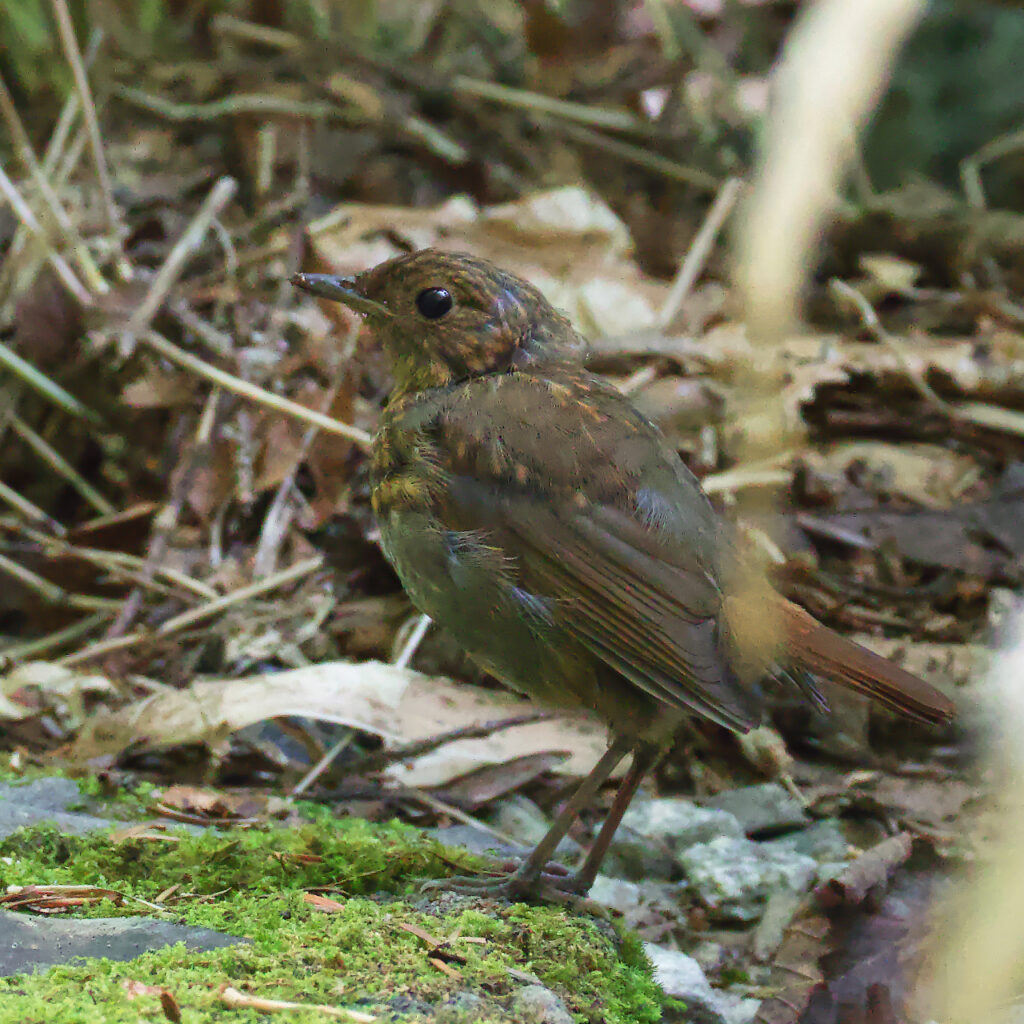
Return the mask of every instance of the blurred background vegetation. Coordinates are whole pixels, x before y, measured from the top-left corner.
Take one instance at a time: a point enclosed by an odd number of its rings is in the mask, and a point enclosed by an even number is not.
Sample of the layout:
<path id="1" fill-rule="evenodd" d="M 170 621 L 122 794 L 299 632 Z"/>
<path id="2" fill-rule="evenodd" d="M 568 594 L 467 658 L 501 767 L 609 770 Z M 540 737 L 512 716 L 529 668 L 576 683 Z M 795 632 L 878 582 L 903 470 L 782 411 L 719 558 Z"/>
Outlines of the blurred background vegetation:
<path id="1" fill-rule="evenodd" d="M 83 41 L 91 28 L 101 27 L 123 57 L 139 63 L 214 60 L 213 23 L 222 14 L 294 32 L 308 40 L 343 39 L 391 61 L 429 57 L 435 73 L 491 74 L 506 85 L 522 84 L 528 62 L 555 53 L 564 42 L 593 47 L 616 34 L 615 20 L 627 17 L 630 6 L 597 0 L 497 0 L 483 5 L 472 0 L 414 3 L 398 0 L 71 0 L 69 5 Z M 905 50 L 864 146 L 865 167 L 875 187 L 887 190 L 924 176 L 956 189 L 962 161 L 999 136 L 1024 128 L 1020 120 L 1024 91 L 1020 54 L 1024 51 L 1024 11 L 1015 3 L 935 1 Z M 769 70 L 797 2 L 744 3 L 739 0 L 689 4 L 654 1 L 664 48 L 682 63 L 704 64 L 717 73 L 726 70 L 699 12 L 728 7 L 732 74 L 761 74 Z M 54 30 L 51 0 L 18 0 L 0 5 L 0 69 L 20 104 L 31 103 L 40 115 L 35 121 L 41 132 L 70 87 L 70 75 Z M 985 180 L 990 200 L 1016 209 L 1024 195 L 1024 149 L 1002 160 Z M 734 131 L 734 157 L 745 162 L 751 151 L 749 125 Z M 700 142 L 708 150 L 719 148 L 721 132 L 738 126 L 707 124 Z M 494 44 L 500 43 L 501 61 L 494 63 Z"/>

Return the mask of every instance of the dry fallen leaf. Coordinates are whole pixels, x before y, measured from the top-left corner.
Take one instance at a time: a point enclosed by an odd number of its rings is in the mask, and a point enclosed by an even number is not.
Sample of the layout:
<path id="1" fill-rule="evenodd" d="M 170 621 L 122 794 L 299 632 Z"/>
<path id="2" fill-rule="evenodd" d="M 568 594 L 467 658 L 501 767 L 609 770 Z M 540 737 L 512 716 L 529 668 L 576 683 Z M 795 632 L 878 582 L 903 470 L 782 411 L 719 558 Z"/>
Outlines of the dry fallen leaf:
<path id="1" fill-rule="evenodd" d="M 6 893 L 0 896 L 0 904 L 7 909 L 26 909 L 42 914 L 54 914 L 96 904 L 106 899 L 118 904 L 123 902 L 124 896 L 120 892 L 101 887 L 84 885 L 30 885 L 30 886 L 10 886 Z"/>
<path id="2" fill-rule="evenodd" d="M 70 727 L 74 727 L 85 718 L 85 695 L 116 692 L 113 684 L 101 674 L 81 671 L 47 662 L 38 661 L 21 663 L 0 678 L 0 719 L 20 721 L 57 706 Z M 20 700 L 9 700 L 23 691 L 30 691 L 33 698 L 31 704 Z"/>
<path id="3" fill-rule="evenodd" d="M 266 811 L 268 802 L 264 794 L 252 793 L 233 793 L 184 785 L 172 785 L 156 797 L 153 810 L 164 816 L 197 824 L 236 824 L 253 822 Z"/>
<path id="4" fill-rule="evenodd" d="M 771 965 L 774 993 L 762 1002 L 754 1019 L 755 1024 L 794 1024 L 801 1019 L 814 990 L 824 981 L 824 975 L 819 965 L 821 960 L 833 947 L 830 922 L 823 915 L 801 916 L 786 929 L 782 942 Z"/>
<path id="5" fill-rule="evenodd" d="M 329 913 L 335 913 L 345 910 L 345 904 L 338 901 L 313 892 L 307 892 L 303 894 L 304 902 L 315 909 Z"/>
<path id="6" fill-rule="evenodd" d="M 388 743 L 403 744 L 458 729 L 534 712 L 537 706 L 502 691 L 493 691 L 376 662 L 328 662 L 286 672 L 233 680 L 198 682 L 187 689 L 162 692 L 115 712 L 93 714 L 72 746 L 72 756 L 83 759 L 117 754 L 131 745 L 134 750 L 199 742 L 217 746 L 234 731 L 268 718 L 299 716 L 342 724 L 382 736 Z M 573 775 L 585 775 L 607 747 L 604 727 L 593 721 L 566 715 L 510 728 L 481 739 L 459 739 L 410 762 L 388 768 L 385 773 L 407 785 L 438 786 L 477 768 L 538 753 L 560 751 L 568 755 L 556 770 Z"/>

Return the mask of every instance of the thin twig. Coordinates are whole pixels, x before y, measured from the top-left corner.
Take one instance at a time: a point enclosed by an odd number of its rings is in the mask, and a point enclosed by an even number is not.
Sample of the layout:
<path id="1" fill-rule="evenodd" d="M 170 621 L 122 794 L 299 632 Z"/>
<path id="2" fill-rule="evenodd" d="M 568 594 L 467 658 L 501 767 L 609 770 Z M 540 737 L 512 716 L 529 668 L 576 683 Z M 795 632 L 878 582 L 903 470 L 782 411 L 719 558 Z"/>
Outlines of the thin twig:
<path id="1" fill-rule="evenodd" d="M 968 204 L 976 209 L 984 209 L 986 205 L 985 196 L 981 173 L 983 167 L 1008 155 L 1019 152 L 1024 148 L 1024 130 L 1018 129 L 992 139 L 968 157 L 962 160 L 960 166 L 961 181 Z"/>
<path id="2" fill-rule="evenodd" d="M 48 180 L 52 179 L 55 192 L 66 181 L 71 166 L 70 161 L 55 174 L 77 116 L 79 107 L 77 95 L 71 91 L 63 107 L 44 154 L 41 168 L 43 176 Z M 0 305 L 5 304 L 16 277 L 16 269 L 19 265 L 18 259 L 30 235 L 24 226 L 20 225 L 7 249 L 3 265 L 0 269 Z M 86 66 L 90 67 L 98 52 L 103 36 L 102 30 L 97 29 L 92 33 L 86 55 Z M 76 144 L 73 148 L 76 152 L 72 154 L 76 163 L 84 144 L 84 137 L 80 134 L 81 145 Z"/>
<path id="3" fill-rule="evenodd" d="M 131 633 L 99 640 L 86 646 L 80 650 L 55 660 L 55 664 L 69 666 L 124 649 L 153 638 L 153 632 L 140 629 Z"/>
<path id="4" fill-rule="evenodd" d="M 365 449 L 369 450 L 373 438 L 365 431 L 317 412 L 219 369 L 188 353 L 153 331 L 144 331 L 139 338 L 163 356 L 196 374 L 234 393 L 301 420 L 316 425 L 330 433 L 346 437 Z"/>
<path id="5" fill-rule="evenodd" d="M 88 143 L 88 126 L 83 124 L 72 140 L 60 161 L 59 165 L 53 176 L 53 180 L 56 188 L 62 187 L 69 181 L 76 170 Z"/>
<path id="6" fill-rule="evenodd" d="M 874 309 L 862 293 L 837 277 L 829 281 L 829 287 L 833 292 L 849 301 L 857 310 L 864 325 L 873 336 L 894 354 L 906 373 L 911 383 L 926 400 L 947 414 L 954 414 L 954 408 L 937 394 L 925 380 L 922 374 L 913 364 L 912 359 L 900 340 L 887 331 L 881 323 Z"/>
<path id="7" fill-rule="evenodd" d="M 14 150 L 39 193 L 55 231 L 54 244 L 63 239 L 67 241 L 81 271 L 93 293 L 103 294 L 109 291 L 109 287 L 92 257 L 84 240 L 68 215 L 43 171 L 2 76 L 0 74 L 0 112 L 10 131 Z"/>
<path id="8" fill-rule="evenodd" d="M 132 87 L 120 85 L 113 88 L 112 94 L 118 97 L 170 120 L 182 122 L 208 121 L 245 114 L 253 114 L 261 116 L 279 115 L 317 119 L 351 119 L 351 115 L 337 104 L 321 101 L 295 101 L 282 96 L 255 94 L 235 94 L 220 100 L 203 103 L 177 103 L 158 96 L 145 93 Z"/>
<path id="9" fill-rule="evenodd" d="M 101 417 L 0 341 L 0 366 L 18 377 L 34 390 L 71 415 L 96 425 L 103 423 Z"/>
<path id="10" fill-rule="evenodd" d="M 156 631 L 156 635 L 163 636 L 212 617 L 228 608 L 307 576 L 319 569 L 323 563 L 322 557 L 318 556 L 305 560 L 287 569 L 261 580 L 246 585 L 205 604 L 180 614 L 164 622 Z"/>
<path id="11" fill-rule="evenodd" d="M 401 795 L 416 800 L 437 812 L 453 818 L 468 826 L 487 833 L 504 844 L 516 848 L 520 848 L 524 845 L 513 837 L 489 824 L 425 791 L 414 787 L 402 787 Z"/>
<path id="12" fill-rule="evenodd" d="M 85 68 L 75 35 L 73 23 L 65 0 L 51 0 L 65 56 L 72 71 L 85 123 L 88 129 L 91 154 L 103 202 L 103 207 L 111 242 L 117 255 L 118 274 L 125 280 L 131 279 L 131 269 L 123 252 L 119 214 L 113 198 L 113 190 L 102 142 L 96 111 Z"/>
<path id="13" fill-rule="evenodd" d="M 563 100 L 543 94 L 457 74 L 451 81 L 451 89 L 457 95 L 473 97 L 566 120 L 599 128 L 631 132 L 646 135 L 653 134 L 652 127 L 631 112 Z"/>
<path id="14" fill-rule="evenodd" d="M 26 518 L 39 524 L 58 535 L 62 535 L 67 532 L 64 527 L 40 508 L 0 480 L 0 500 L 5 502 Z"/>
<path id="15" fill-rule="evenodd" d="M 184 299 L 175 299 L 168 303 L 167 312 L 179 322 L 183 327 L 197 335 L 212 351 L 223 357 L 229 356 L 234 350 L 234 341 L 231 335 L 219 330 L 195 312 Z"/>
<path id="16" fill-rule="evenodd" d="M 391 121 L 370 116 L 359 108 L 326 101 L 299 101 L 280 96 L 260 94 L 236 94 L 219 100 L 202 103 L 177 103 L 122 84 L 113 89 L 113 95 L 175 122 L 209 121 L 246 114 L 262 117 L 282 116 L 316 120 L 332 120 L 350 124 L 361 124 L 396 130 L 422 144 L 443 160 L 457 166 L 465 163 L 470 157 L 465 147 L 422 118 L 410 115 Z"/>
<path id="17" fill-rule="evenodd" d="M 68 95 L 47 145 L 42 162 L 42 169 L 45 176 L 51 177 L 56 169 L 79 111 L 80 104 L 78 94 L 73 91 Z M 100 28 L 94 28 L 90 36 L 84 57 L 84 63 L 87 71 L 91 68 L 98 54 L 104 38 L 104 31 Z"/>
<path id="18" fill-rule="evenodd" d="M 398 668 L 405 668 L 409 666 L 420 644 L 426 635 L 432 623 L 431 617 L 422 613 L 418 617 L 414 626 L 393 663 Z"/>
<path id="19" fill-rule="evenodd" d="M 210 225 L 236 193 L 238 186 L 233 178 L 225 176 L 219 179 L 207 195 L 196 214 L 169 253 L 150 283 L 145 295 L 130 317 L 123 333 L 131 337 L 145 328 L 162 305 L 168 293 L 178 279 L 186 261 L 200 244 Z"/>
<path id="20" fill-rule="evenodd" d="M 743 181 L 735 176 L 724 182 L 688 250 L 659 315 L 659 325 L 666 330 L 673 322 L 701 273 L 718 235 L 734 206 L 743 188 Z"/>
<path id="21" fill-rule="evenodd" d="M 12 414 L 8 418 L 9 425 L 15 434 L 20 438 L 58 475 L 62 478 L 90 505 L 102 515 L 113 515 L 116 511 L 116 507 L 100 493 L 58 452 L 41 436 L 18 416 Z"/>
<path id="22" fill-rule="evenodd" d="M 323 774 L 351 742 L 353 734 L 350 732 L 337 741 L 303 777 L 291 791 L 290 796 L 294 798 L 304 792 Z M 407 668 L 417 648 L 431 625 L 431 619 L 426 615 L 420 615 L 413 630 L 398 656 L 392 663 L 399 668 Z M 371 763 L 380 756 L 379 752 L 358 762 L 364 766 Z M 381 765 L 391 763 L 391 751 L 386 751 Z M 436 745 L 442 745 L 448 741 L 442 737 Z M 377 770 L 370 767 L 363 770 Z M 437 736 L 426 742 L 431 743 Z M 426 750 L 434 749 L 433 745 Z"/>
<path id="23" fill-rule="evenodd" d="M 25 587 L 35 593 L 48 604 L 63 605 L 89 611 L 103 610 L 108 611 L 119 608 L 122 603 L 121 599 L 107 599 L 71 593 L 0 553 L 0 571 L 15 578 Z"/>
<path id="24" fill-rule="evenodd" d="M 267 26 L 244 20 L 230 14 L 220 13 L 211 18 L 211 28 L 215 34 L 232 36 L 237 39 L 283 50 L 301 50 L 307 46 L 307 41 L 299 35 L 280 29 Z"/>
<path id="25" fill-rule="evenodd" d="M 430 152 L 454 166 L 465 164 L 470 158 L 470 153 L 462 144 L 451 138 L 426 119 L 410 115 L 402 119 L 398 124 L 403 133 L 416 142 L 422 143 Z"/>
<path id="26" fill-rule="evenodd" d="M 350 729 L 324 753 L 322 757 L 312 766 L 290 791 L 289 798 L 294 799 L 298 798 L 310 787 L 351 743 L 355 735 L 355 729 Z"/>
<path id="27" fill-rule="evenodd" d="M 286 584 L 311 573 L 323 564 L 320 557 L 306 560 L 274 576 L 243 587 L 165 622 L 157 630 L 139 629 L 127 634 L 102 639 L 78 651 L 57 660 L 56 664 L 71 665 L 143 643 L 164 640 L 173 633 L 261 594 Z"/>
<path id="28" fill-rule="evenodd" d="M 320 1014 L 358 1024 L 372 1024 L 380 1019 L 378 1017 L 358 1011 L 322 1004 L 301 1003 L 272 999 L 267 999 L 246 994 L 231 986 L 225 985 L 220 988 L 219 999 L 229 1007 L 251 1009 L 264 1013 L 277 1010 L 300 1011 Z"/>
<path id="29" fill-rule="evenodd" d="M 522 715 L 460 727 L 403 744 L 374 751 L 345 767 L 350 775 L 365 775 L 379 772 L 391 765 L 423 756 L 447 744 L 463 740 L 488 738 L 509 729 L 551 719 L 551 711 L 539 709 Z"/>
<path id="30" fill-rule="evenodd" d="M 645 148 L 610 137 L 581 125 L 550 118 L 543 118 L 544 123 L 560 133 L 582 144 L 601 150 L 666 178 L 686 184 L 706 192 L 716 192 L 721 186 L 721 180 L 708 172 L 688 166 Z"/>
<path id="31" fill-rule="evenodd" d="M 129 553 L 78 546 L 28 527 L 22 527 L 19 532 L 35 541 L 47 552 L 85 561 L 109 572 L 128 577 L 139 586 L 151 586 L 151 575 L 160 575 L 174 587 L 188 592 L 206 601 L 213 600 L 220 596 L 214 588 L 167 565 L 157 565 L 152 572 L 148 571 L 148 560 Z M 159 585 L 160 592 L 167 591 L 167 587 Z"/>
<path id="32" fill-rule="evenodd" d="M 288 504 L 288 496 L 292 493 L 295 474 L 308 453 L 319 432 L 318 426 L 309 426 L 286 474 L 281 481 L 264 519 L 253 560 L 254 571 L 259 575 L 273 570 L 276 559 L 276 553 L 290 519 L 289 511 L 295 504 Z M 319 411 L 326 416 L 335 400 L 344 375 L 348 369 L 348 363 L 354 353 L 361 326 L 354 323 L 336 360 L 331 382 L 322 399 Z"/>
<path id="33" fill-rule="evenodd" d="M 195 441 L 188 450 L 172 480 L 169 497 L 154 519 L 141 572 L 144 579 L 152 577 L 164 562 L 171 536 L 177 525 L 199 467 L 209 458 L 211 436 L 219 405 L 220 389 L 214 388 L 208 395 L 196 434 Z M 105 639 L 112 639 L 126 633 L 141 609 L 144 595 L 142 587 L 136 586 L 130 593 L 117 617 L 108 628 Z M 214 592 L 209 599 L 219 596 Z"/>
<path id="34" fill-rule="evenodd" d="M 41 246 L 48 260 L 66 287 L 82 305 L 87 307 L 93 304 L 93 297 L 78 278 L 65 259 L 53 247 L 47 235 L 7 174 L 0 167 L 0 191 L 7 200 L 20 223 Z"/>
<path id="35" fill-rule="evenodd" d="M 111 611 L 94 613 L 62 629 L 31 641 L 21 642 L 0 648 L 0 663 L 9 664 L 36 658 L 43 654 L 76 641 L 98 627 L 110 616 Z"/>

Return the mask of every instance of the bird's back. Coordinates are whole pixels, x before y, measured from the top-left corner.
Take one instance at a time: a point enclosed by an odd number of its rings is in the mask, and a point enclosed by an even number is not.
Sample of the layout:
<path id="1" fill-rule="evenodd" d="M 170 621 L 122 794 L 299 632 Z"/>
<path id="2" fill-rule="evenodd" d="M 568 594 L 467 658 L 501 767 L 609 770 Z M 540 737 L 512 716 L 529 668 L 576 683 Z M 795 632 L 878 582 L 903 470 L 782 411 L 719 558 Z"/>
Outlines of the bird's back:
<path id="1" fill-rule="evenodd" d="M 757 717 L 756 699 L 731 676 L 723 650 L 718 620 L 721 606 L 717 561 L 720 526 L 699 485 L 657 431 L 616 388 L 574 366 L 558 365 L 535 371 L 487 376 L 398 398 L 386 411 L 377 444 L 374 496 L 385 547 L 415 603 L 456 636 L 478 661 L 511 685 L 549 703 L 589 706 L 618 727 L 633 716 L 646 728 L 668 707 L 697 711 L 738 729 L 749 726 Z"/>

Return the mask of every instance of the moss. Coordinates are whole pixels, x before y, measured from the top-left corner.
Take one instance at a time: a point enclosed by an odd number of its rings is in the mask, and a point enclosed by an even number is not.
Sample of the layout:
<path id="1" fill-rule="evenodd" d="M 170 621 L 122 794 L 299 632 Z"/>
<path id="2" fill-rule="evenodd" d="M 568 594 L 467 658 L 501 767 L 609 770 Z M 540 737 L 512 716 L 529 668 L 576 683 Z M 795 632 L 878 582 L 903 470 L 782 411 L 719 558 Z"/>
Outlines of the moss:
<path id="1" fill-rule="evenodd" d="M 748 971 L 739 967 L 731 966 L 726 966 L 721 971 L 719 977 L 719 984 L 725 987 L 736 985 L 750 985 L 752 982 Z"/>
<path id="2" fill-rule="evenodd" d="M 124 983 L 129 980 L 170 990 L 189 1022 L 265 1020 L 256 1010 L 226 1008 L 217 993 L 226 983 L 260 997 L 361 1008 L 391 1020 L 439 1020 L 452 1024 L 508 1021 L 507 1007 L 518 985 L 507 969 L 530 972 L 560 995 L 580 1022 L 653 1022 L 660 1019 L 661 1001 L 638 939 L 558 908 L 472 903 L 444 898 L 431 905 L 409 898 L 419 878 L 474 868 L 466 853 L 444 849 L 415 829 L 398 823 L 379 825 L 356 819 L 334 820 L 319 808 L 313 821 L 295 827 L 194 835 L 178 830 L 161 839 L 114 842 L 104 835 L 66 836 L 47 825 L 19 831 L 0 844 L 0 886 L 35 884 L 91 884 L 150 901 L 170 886 L 179 886 L 165 904 L 171 920 L 247 937 L 250 943 L 208 952 L 190 952 L 179 946 L 147 954 L 129 963 L 98 961 L 55 968 L 45 974 L 0 979 L 0 1024 L 72 1024 L 100 1019 L 114 1023 L 163 1019 L 157 995 L 130 999 Z M 427 944 L 404 924 L 450 941 L 452 975 L 429 962 Z M 107 902 L 81 912 L 90 916 L 150 914 L 150 909 L 129 898 L 120 907 Z M 305 902 L 304 889 L 327 889 L 343 908 L 328 914 Z M 318 1011 L 290 1012 L 289 1022 L 323 1021 Z M 467 991 L 479 998 L 469 1007 L 457 1004 Z"/>

